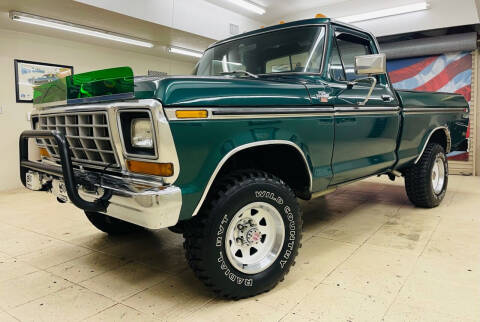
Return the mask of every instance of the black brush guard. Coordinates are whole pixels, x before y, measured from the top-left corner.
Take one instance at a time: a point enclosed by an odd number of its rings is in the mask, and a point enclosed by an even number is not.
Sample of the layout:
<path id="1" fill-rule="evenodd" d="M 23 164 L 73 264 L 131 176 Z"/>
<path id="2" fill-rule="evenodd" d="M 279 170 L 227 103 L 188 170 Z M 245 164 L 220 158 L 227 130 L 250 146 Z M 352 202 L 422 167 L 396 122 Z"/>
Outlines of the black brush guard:
<path id="1" fill-rule="evenodd" d="M 43 173 L 46 173 L 63 178 L 68 197 L 75 206 L 86 211 L 93 212 L 106 212 L 112 194 L 112 190 L 105 190 L 103 196 L 92 202 L 87 201 L 80 197 L 77 186 L 80 182 L 76 180 L 74 169 L 72 165 L 71 156 L 69 146 L 65 137 L 61 132 L 54 130 L 28 130 L 21 133 L 19 141 L 20 157 L 20 177 L 23 185 L 26 187 L 26 175 L 29 169 Z M 28 146 L 30 138 L 53 138 L 56 142 L 59 152 L 61 167 L 28 160 Z"/>

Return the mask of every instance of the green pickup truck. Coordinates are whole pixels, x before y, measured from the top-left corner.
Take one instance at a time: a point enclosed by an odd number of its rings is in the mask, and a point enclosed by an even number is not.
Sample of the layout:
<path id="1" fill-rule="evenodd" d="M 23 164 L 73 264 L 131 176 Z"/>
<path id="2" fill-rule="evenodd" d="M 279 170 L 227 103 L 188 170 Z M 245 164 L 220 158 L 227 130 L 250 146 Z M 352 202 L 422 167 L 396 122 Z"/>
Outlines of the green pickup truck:
<path id="1" fill-rule="evenodd" d="M 190 76 L 164 77 L 134 77 L 131 68 L 122 67 L 71 76 L 35 87 L 31 130 L 22 133 L 20 139 L 20 173 L 23 184 L 31 190 L 52 192 L 60 202 L 71 202 L 84 211 L 94 226 L 109 234 L 121 234 L 144 228 L 153 229 L 168 228 L 184 235 L 187 260 L 197 276 L 219 296 L 236 299 L 252 296 L 272 289 L 290 269 L 298 252 L 302 234 L 302 215 L 297 198 L 308 200 L 334 191 L 337 187 L 371 176 L 386 174 L 392 179 L 404 176 L 407 196 L 415 206 L 431 208 L 440 204 L 447 190 L 448 170 L 446 154 L 464 141 L 469 109 L 463 96 L 449 93 L 429 93 L 393 90 L 387 74 L 385 56 L 380 54 L 376 40 L 369 32 L 329 19 L 311 19 L 264 28 L 214 43 L 207 49 Z M 29 143 L 36 143 L 39 153 L 32 153 Z"/>

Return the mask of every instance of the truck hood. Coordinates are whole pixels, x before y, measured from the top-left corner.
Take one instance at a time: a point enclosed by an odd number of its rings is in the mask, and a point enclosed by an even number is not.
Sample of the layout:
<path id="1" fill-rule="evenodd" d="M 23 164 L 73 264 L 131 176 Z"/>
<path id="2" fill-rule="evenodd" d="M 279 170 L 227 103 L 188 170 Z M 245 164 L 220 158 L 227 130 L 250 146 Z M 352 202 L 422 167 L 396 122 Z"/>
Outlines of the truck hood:
<path id="1" fill-rule="evenodd" d="M 164 106 L 237 106 L 302 105 L 310 104 L 310 97 L 304 84 L 299 79 L 259 78 L 219 77 L 177 76 L 159 78 L 141 77 L 135 79 L 135 97 L 140 98 L 155 98 L 161 101 Z"/>
<path id="2" fill-rule="evenodd" d="M 73 105 L 134 99 L 142 99 L 151 98 L 160 100 L 164 106 L 271 106 L 294 105 L 310 105 L 310 97 L 305 84 L 310 81 L 306 75 L 273 75 L 254 78 L 230 77 L 232 76 L 218 77 L 177 76 L 167 77 L 134 77 L 130 67 L 119 67 L 78 74 L 59 79 L 34 87 L 34 108 L 46 108 L 56 106 Z"/>

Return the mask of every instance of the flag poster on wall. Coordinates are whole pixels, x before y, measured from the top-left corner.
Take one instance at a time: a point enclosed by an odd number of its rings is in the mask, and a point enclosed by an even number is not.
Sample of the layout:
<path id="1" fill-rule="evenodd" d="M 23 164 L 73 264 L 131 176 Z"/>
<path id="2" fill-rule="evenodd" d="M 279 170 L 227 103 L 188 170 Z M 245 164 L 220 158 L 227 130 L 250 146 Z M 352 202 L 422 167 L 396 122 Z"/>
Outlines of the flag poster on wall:
<path id="1" fill-rule="evenodd" d="M 387 68 L 391 81 L 395 89 L 414 90 L 418 91 L 455 93 L 462 94 L 469 103 L 471 99 L 472 67 L 472 56 L 470 52 L 455 52 L 441 55 L 389 60 L 387 63 Z M 456 151 L 452 151 L 449 155 L 449 159 L 468 161 L 468 145 L 467 140 Z M 466 136 L 469 137 L 469 128 L 465 128 Z"/>

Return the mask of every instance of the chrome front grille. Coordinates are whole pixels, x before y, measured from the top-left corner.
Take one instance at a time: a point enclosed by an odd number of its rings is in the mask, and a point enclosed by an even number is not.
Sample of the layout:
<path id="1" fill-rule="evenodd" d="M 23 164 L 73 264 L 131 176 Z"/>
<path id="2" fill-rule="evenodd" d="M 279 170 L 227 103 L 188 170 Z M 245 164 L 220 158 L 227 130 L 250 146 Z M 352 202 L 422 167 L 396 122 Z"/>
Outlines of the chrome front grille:
<path id="1" fill-rule="evenodd" d="M 56 130 L 64 134 L 69 144 L 73 163 L 83 163 L 101 166 L 119 167 L 118 159 L 114 149 L 109 127 L 108 116 L 105 111 L 64 113 L 40 115 L 33 119 L 36 124 L 35 129 L 42 130 Z M 59 154 L 58 147 L 54 139 L 37 139 L 37 144 L 42 147 L 46 148 L 53 159 L 59 160 Z"/>

